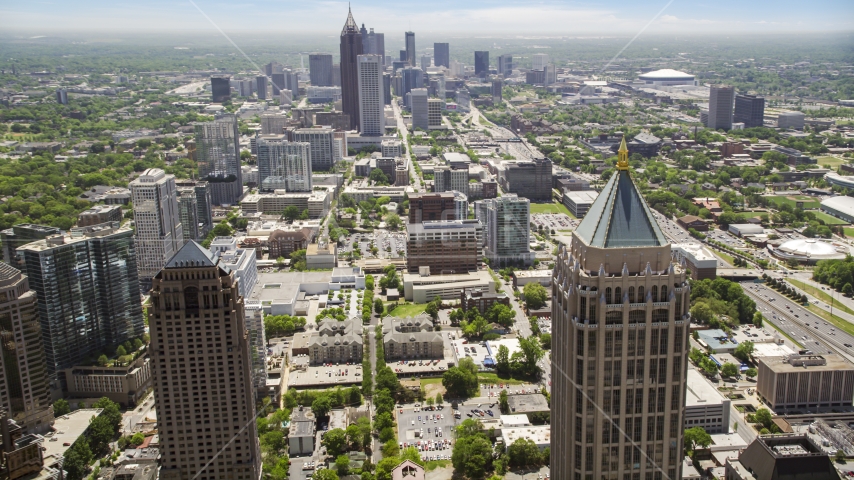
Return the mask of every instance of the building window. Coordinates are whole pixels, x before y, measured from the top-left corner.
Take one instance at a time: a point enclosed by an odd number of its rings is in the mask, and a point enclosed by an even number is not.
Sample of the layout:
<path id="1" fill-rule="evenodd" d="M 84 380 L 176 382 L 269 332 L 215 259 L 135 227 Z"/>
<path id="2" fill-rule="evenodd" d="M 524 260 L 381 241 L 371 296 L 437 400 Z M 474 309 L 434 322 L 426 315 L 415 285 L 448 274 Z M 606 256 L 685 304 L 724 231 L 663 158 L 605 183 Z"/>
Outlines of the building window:
<path id="1" fill-rule="evenodd" d="M 629 303 L 636 303 L 635 292 L 635 288 L 636 287 L 632 286 L 628 288 Z"/>

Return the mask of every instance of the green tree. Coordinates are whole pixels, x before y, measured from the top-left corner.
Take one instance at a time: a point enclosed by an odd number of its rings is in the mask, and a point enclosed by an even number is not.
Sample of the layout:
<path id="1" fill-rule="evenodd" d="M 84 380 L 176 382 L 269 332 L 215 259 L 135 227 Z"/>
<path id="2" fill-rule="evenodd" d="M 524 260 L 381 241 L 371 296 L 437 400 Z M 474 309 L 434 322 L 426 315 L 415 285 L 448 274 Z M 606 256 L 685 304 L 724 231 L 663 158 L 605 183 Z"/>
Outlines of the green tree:
<path id="1" fill-rule="evenodd" d="M 339 476 L 349 475 L 349 458 L 345 455 L 339 455 L 335 461 L 335 468 Z"/>
<path id="2" fill-rule="evenodd" d="M 756 368 L 751 367 L 746 370 L 745 375 L 749 378 L 756 378 L 757 374 L 757 372 Z"/>
<path id="3" fill-rule="evenodd" d="M 722 365 L 720 374 L 724 377 L 733 378 L 738 376 L 738 371 L 739 371 L 738 367 L 734 364 L 729 362 L 727 362 Z"/>
<path id="4" fill-rule="evenodd" d="M 87 438 L 89 442 L 90 447 L 93 452 L 100 453 L 104 451 L 109 443 L 112 439 L 116 431 L 114 427 L 106 416 L 100 415 L 92 420 L 89 425 Z"/>
<path id="5" fill-rule="evenodd" d="M 391 230 L 397 230 L 401 227 L 402 223 L 400 217 L 395 213 L 391 213 L 386 215 L 385 220 L 387 227 Z"/>
<path id="6" fill-rule="evenodd" d="M 733 356 L 745 362 L 749 361 L 750 357 L 754 350 L 754 346 L 753 342 L 749 341 L 744 341 L 739 344 L 733 352 Z"/>
<path id="7" fill-rule="evenodd" d="M 452 367 L 442 375 L 442 384 L 449 395 L 458 398 L 467 398 L 477 394 L 478 385 L 477 368 L 471 358 L 462 358 L 457 366 Z"/>
<path id="8" fill-rule="evenodd" d="M 330 469 L 321 469 L 323 470 L 318 470 L 311 476 L 312 480 L 339 480 L 338 474 L 334 471 Z"/>
<path id="9" fill-rule="evenodd" d="M 374 310 L 376 314 L 381 315 L 383 315 L 382 314 L 384 310 L 384 305 L 381 299 L 377 297 L 374 301 Z"/>
<path id="10" fill-rule="evenodd" d="M 438 317 L 438 313 L 439 309 L 435 302 L 432 302 L 428 303 L 425 309 L 425 313 L 426 313 L 435 321 Z"/>
<path id="11" fill-rule="evenodd" d="M 292 205 L 285 208 L 282 214 L 283 217 L 289 221 L 292 222 L 300 216 L 300 212 L 298 207 Z"/>
<path id="12" fill-rule="evenodd" d="M 379 185 L 389 185 L 389 179 L 387 175 L 383 171 L 378 168 L 374 168 L 369 175 L 369 179 Z"/>
<path id="13" fill-rule="evenodd" d="M 758 311 L 756 311 L 753 317 L 753 323 L 755 326 L 760 327 L 763 325 L 764 318 L 762 314 Z"/>
<path id="14" fill-rule="evenodd" d="M 435 399 L 435 403 L 438 405 L 442 405 L 444 401 L 443 396 L 441 393 L 437 393 Z"/>
<path id="15" fill-rule="evenodd" d="M 71 411 L 67 400 L 63 399 L 59 399 L 54 402 L 53 406 L 54 410 L 54 416 L 59 417 L 67 414 Z"/>
<path id="16" fill-rule="evenodd" d="M 526 467 L 532 465 L 536 465 L 540 463 L 540 452 L 538 447 L 532 440 L 519 438 L 510 445 L 507 450 L 510 465 L 514 467 Z"/>
<path id="17" fill-rule="evenodd" d="M 506 390 L 502 389 L 499 395 L 499 408 L 502 414 L 509 414 L 510 412 L 508 397 Z"/>
<path id="18" fill-rule="evenodd" d="M 836 451 L 835 456 L 835 461 L 842 464 L 846 463 L 846 456 L 844 451 L 840 449 Z"/>
<path id="19" fill-rule="evenodd" d="M 98 357 L 98 358 L 97 362 L 99 366 L 107 366 L 109 360 L 107 356 L 103 354 Z"/>
<path id="20" fill-rule="evenodd" d="M 548 293 L 543 286 L 536 282 L 532 282 L 526 284 L 523 288 L 523 294 L 525 299 L 526 307 L 529 309 L 537 309 L 544 306 L 548 297 Z"/>
<path id="21" fill-rule="evenodd" d="M 772 416 L 770 412 L 767 408 L 760 408 L 754 413 L 754 418 L 758 424 L 759 423 L 765 427 L 770 429 L 773 422 Z"/>
<path id="22" fill-rule="evenodd" d="M 509 351 L 508 347 L 503 344 L 499 346 L 496 356 L 496 369 L 499 374 L 506 374 L 510 372 L 510 366 Z M 501 393 L 504 393 L 503 389 Z"/>
<path id="23" fill-rule="evenodd" d="M 550 350 L 551 346 L 552 337 L 551 334 L 545 334 L 545 333 L 540 335 L 540 341 L 544 350 Z"/>
<path id="24" fill-rule="evenodd" d="M 138 446 L 142 444 L 145 440 L 145 437 L 143 433 L 139 432 L 137 432 L 131 437 L 130 442 L 133 445 Z"/>
<path id="25" fill-rule="evenodd" d="M 706 448 L 710 446 L 712 441 L 711 437 L 703 428 L 698 426 L 699 427 L 693 427 L 684 431 L 684 443 L 686 450 L 694 451 L 697 447 Z"/>
<path id="26" fill-rule="evenodd" d="M 337 457 L 346 451 L 347 441 L 347 436 L 345 430 L 338 428 L 327 431 L 323 438 L 321 444 L 327 448 L 327 453 L 333 457 Z"/>
<path id="27" fill-rule="evenodd" d="M 332 408 L 331 399 L 326 395 L 321 395 L 315 399 L 312 403 L 311 407 L 316 416 L 321 417 L 325 417 Z"/>
<path id="28" fill-rule="evenodd" d="M 83 478 L 88 471 L 88 467 L 93 458 L 93 455 L 86 437 L 81 437 L 64 453 L 64 459 L 63 468 L 68 474 L 67 478 L 70 480 L 79 480 Z"/>
<path id="29" fill-rule="evenodd" d="M 398 443 L 394 440 L 391 440 L 383 444 L 382 449 L 382 453 L 383 457 L 395 457 L 399 455 L 400 451 Z"/>
<path id="30" fill-rule="evenodd" d="M 519 337 L 519 344 L 524 361 L 524 370 L 527 375 L 536 375 L 540 369 L 537 362 L 544 356 L 544 351 L 539 341 L 536 337 Z"/>
<path id="31" fill-rule="evenodd" d="M 492 461 L 492 445 L 486 435 L 482 433 L 463 436 L 458 435 L 457 441 L 454 445 L 451 458 L 453 467 L 458 472 L 462 472 L 467 478 L 483 478 L 486 472 L 491 471 Z"/>
<path id="32" fill-rule="evenodd" d="M 117 347 L 116 351 L 116 355 L 117 357 L 121 357 L 127 355 L 127 351 L 124 346 L 121 345 Z"/>

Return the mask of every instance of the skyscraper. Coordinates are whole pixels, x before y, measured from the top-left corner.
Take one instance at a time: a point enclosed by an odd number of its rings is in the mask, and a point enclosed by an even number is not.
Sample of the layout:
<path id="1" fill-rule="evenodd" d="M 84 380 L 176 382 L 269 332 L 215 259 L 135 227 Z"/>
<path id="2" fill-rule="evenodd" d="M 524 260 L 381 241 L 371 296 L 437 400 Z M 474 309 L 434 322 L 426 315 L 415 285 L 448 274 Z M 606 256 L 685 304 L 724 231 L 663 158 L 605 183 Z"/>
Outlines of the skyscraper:
<path id="1" fill-rule="evenodd" d="M 530 251 L 530 225 L 530 201 L 526 198 L 519 197 L 515 194 L 506 194 L 501 197 L 484 200 L 483 207 L 486 214 L 484 226 L 486 249 L 486 255 L 492 265 L 501 267 L 511 265 L 531 265 L 534 259 L 534 253 Z"/>
<path id="2" fill-rule="evenodd" d="M 310 150 L 310 144 L 306 142 L 288 142 L 282 135 L 280 138 L 259 138 L 257 160 L 259 175 L 259 187 L 263 190 L 269 191 L 283 189 L 289 192 L 310 192 L 312 188 L 312 174 Z"/>
<path id="3" fill-rule="evenodd" d="M 503 54 L 498 57 L 498 74 L 504 77 L 510 76 L 514 67 L 513 60 L 513 56 L 509 54 Z"/>
<path id="4" fill-rule="evenodd" d="M 764 125 L 764 115 L 765 101 L 764 97 L 760 97 L 753 95 L 736 95 L 733 121 L 744 123 L 745 128 L 760 127 Z"/>
<path id="5" fill-rule="evenodd" d="M 184 180 L 176 181 L 176 187 L 188 187 L 194 189 L 196 196 L 197 214 L 196 218 L 199 223 L 199 237 L 204 238 L 213 227 L 212 212 L 211 210 L 212 202 L 209 184 L 204 181 Z"/>
<path id="6" fill-rule="evenodd" d="M 378 55 L 359 55 L 357 61 L 359 96 L 360 130 L 363 136 L 382 136 L 385 132 L 384 98 L 383 87 L 383 73 L 382 58 Z"/>
<path id="7" fill-rule="evenodd" d="M 546 65 L 549 63 L 549 54 L 543 54 L 539 53 L 532 55 L 532 70 L 544 70 Z"/>
<path id="8" fill-rule="evenodd" d="M 59 374 L 62 370 L 73 367 L 90 356 L 109 351 L 127 340 L 142 336 L 144 328 L 140 296 L 140 278 L 138 273 L 136 243 L 130 225 L 120 226 L 119 221 L 72 229 L 70 234 L 52 236 L 21 247 L 31 288 L 36 294 L 41 325 L 42 347 L 46 353 L 47 369 L 52 381 L 58 380 L 57 387 L 64 384 L 66 376 Z"/>
<path id="9" fill-rule="evenodd" d="M 707 128 L 714 129 L 721 129 L 728 130 L 732 128 L 734 99 L 735 95 L 734 87 L 715 85 L 710 88 L 708 121 Z"/>
<path id="10" fill-rule="evenodd" d="M 196 159 L 198 166 L 199 177 L 211 183 L 212 199 L 215 205 L 236 205 L 243 193 L 237 116 L 232 114 L 219 115 L 213 122 L 199 122 L 194 124 L 196 147 Z"/>
<path id="11" fill-rule="evenodd" d="M 212 75 L 210 78 L 211 84 L 212 102 L 217 103 L 221 103 L 230 99 L 230 76 L 224 75 Z"/>
<path id="12" fill-rule="evenodd" d="M 136 232 L 136 251 L 140 285 L 143 291 L 147 291 L 151 280 L 184 243 L 177 192 L 174 176 L 168 175 L 161 169 L 152 168 L 145 171 L 129 184 L 132 196 L 134 217 Z"/>
<path id="13" fill-rule="evenodd" d="M 313 53 L 309 55 L 309 63 L 310 81 L 313 86 L 333 86 L 333 72 L 332 68 L 333 62 L 331 54 L 317 53 Z"/>
<path id="14" fill-rule="evenodd" d="M 385 61 L 384 33 L 375 33 L 372 27 L 369 32 L 365 33 L 364 26 L 363 24 L 362 30 L 363 54 L 369 54 L 380 55 L 383 65 Z"/>
<path id="15" fill-rule="evenodd" d="M 310 167 L 312 172 L 323 170 L 331 170 L 338 159 L 335 153 L 335 138 L 333 129 L 328 127 L 316 127 L 299 129 L 293 131 L 292 142 L 306 142 L 310 144 Z"/>
<path id="16" fill-rule="evenodd" d="M 267 76 L 256 76 L 256 95 L 259 100 L 265 100 L 267 97 Z"/>
<path id="17" fill-rule="evenodd" d="M 449 43 L 434 43 L 434 62 L 435 66 L 442 66 L 448 69 L 450 65 L 449 50 Z"/>
<path id="18" fill-rule="evenodd" d="M 406 60 L 410 66 L 416 66 L 416 55 L 415 40 L 415 36 L 414 32 L 408 31 L 405 34 L 405 41 L 406 53 L 407 55 Z"/>
<path id="19" fill-rule="evenodd" d="M 255 419 L 255 403 L 251 369 L 251 355 L 244 317 L 244 300 L 239 294 L 235 274 L 219 267 L 215 255 L 194 242 L 187 242 L 154 278 L 151 294 L 151 359 L 155 401 L 158 406 L 158 425 L 160 433 L 161 480 L 174 480 L 238 478 L 259 479 L 261 474 L 261 458 Z"/>
<path id="20" fill-rule="evenodd" d="M 684 268 L 672 262 L 671 247 L 630 176 L 625 141 L 620 148 L 617 169 L 574 232 L 571 247 L 560 246 L 554 271 L 552 315 L 553 319 L 551 477 L 565 479 L 681 478 L 683 451 L 683 423 L 689 325 L 690 290 Z"/>
<path id="21" fill-rule="evenodd" d="M 420 58 L 420 66 L 422 70 L 426 72 L 426 71 L 431 65 L 431 57 L 428 55 L 422 55 Z"/>
<path id="22" fill-rule="evenodd" d="M 429 130 L 428 99 L 428 91 L 424 88 L 413 88 L 410 93 L 411 94 L 412 129 L 414 130 L 419 128 L 425 131 Z"/>
<path id="23" fill-rule="evenodd" d="M 357 57 L 363 54 L 362 36 L 352 16 L 352 12 L 348 10 L 348 16 L 341 33 L 340 44 L 340 61 L 342 96 L 342 112 L 350 116 L 350 129 L 359 129 L 359 123 L 360 119 L 359 110 L 358 85 Z"/>
<path id="24" fill-rule="evenodd" d="M 177 187 L 178 195 L 180 220 L 181 222 L 183 237 L 184 241 L 197 240 L 202 240 L 199 233 L 198 206 L 198 199 L 194 188 L 190 187 Z"/>
<path id="25" fill-rule="evenodd" d="M 0 345 L 0 406 L 8 416 L 29 433 L 43 433 L 49 431 L 53 416 L 46 360 L 42 341 L 40 319 L 37 308 L 36 294 L 29 287 L 28 278 L 19 271 L 5 263 L 0 262 L 0 334 L 3 340 Z"/>
<path id="26" fill-rule="evenodd" d="M 490 66 L 489 61 L 489 51 L 475 51 L 474 53 L 475 75 L 477 76 L 484 77 L 488 75 Z"/>

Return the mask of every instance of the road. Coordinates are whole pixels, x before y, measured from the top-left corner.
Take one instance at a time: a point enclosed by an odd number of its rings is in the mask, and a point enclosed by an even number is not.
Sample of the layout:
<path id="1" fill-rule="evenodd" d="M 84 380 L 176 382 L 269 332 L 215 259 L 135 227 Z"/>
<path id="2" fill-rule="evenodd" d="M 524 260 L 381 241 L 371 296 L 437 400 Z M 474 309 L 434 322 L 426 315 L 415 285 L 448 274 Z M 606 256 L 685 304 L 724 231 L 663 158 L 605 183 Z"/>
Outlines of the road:
<path id="1" fill-rule="evenodd" d="M 408 129 L 404 121 L 397 99 L 394 99 L 391 103 L 397 124 L 397 128 L 403 145 L 405 158 L 412 160 L 411 159 L 411 154 L 408 143 L 408 138 L 409 134 Z M 418 192 L 424 192 L 426 191 L 422 184 L 423 180 L 416 169 L 413 161 L 409 161 L 410 178 L 414 179 L 413 188 Z"/>
<path id="2" fill-rule="evenodd" d="M 758 308 L 770 323 L 793 338 L 806 349 L 811 350 L 817 354 L 834 353 L 841 354 L 850 360 L 854 361 L 854 349 L 845 345 L 854 345 L 854 337 L 843 331 L 838 330 L 829 323 L 767 286 L 750 282 L 742 282 L 742 286 L 746 294 L 755 300 Z"/>

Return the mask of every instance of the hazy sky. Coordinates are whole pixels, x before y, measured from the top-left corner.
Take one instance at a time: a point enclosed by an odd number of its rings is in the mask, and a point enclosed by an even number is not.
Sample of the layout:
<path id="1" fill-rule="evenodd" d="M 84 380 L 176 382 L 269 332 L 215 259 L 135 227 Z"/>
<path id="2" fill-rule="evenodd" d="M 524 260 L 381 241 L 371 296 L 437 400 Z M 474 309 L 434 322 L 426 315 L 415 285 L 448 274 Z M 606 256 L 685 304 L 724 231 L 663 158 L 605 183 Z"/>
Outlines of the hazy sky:
<path id="1" fill-rule="evenodd" d="M 355 21 L 389 35 L 408 30 L 464 35 L 474 34 L 549 34 L 570 35 L 593 33 L 632 35 L 655 18 L 645 33 L 651 34 L 688 33 L 756 33 L 853 31 L 854 27 L 854 0 L 680 0 L 635 0 L 583 1 L 433 0 L 415 2 L 380 0 L 352 2 Z M 346 18 L 347 3 L 338 1 L 238 0 L 227 2 L 218 0 L 0 0 L 0 31 L 47 35 L 61 31 L 115 31 L 120 32 L 171 31 L 177 33 L 200 31 L 216 31 L 199 9 L 226 32 L 255 31 L 274 31 L 284 33 L 310 32 L 337 36 Z"/>

